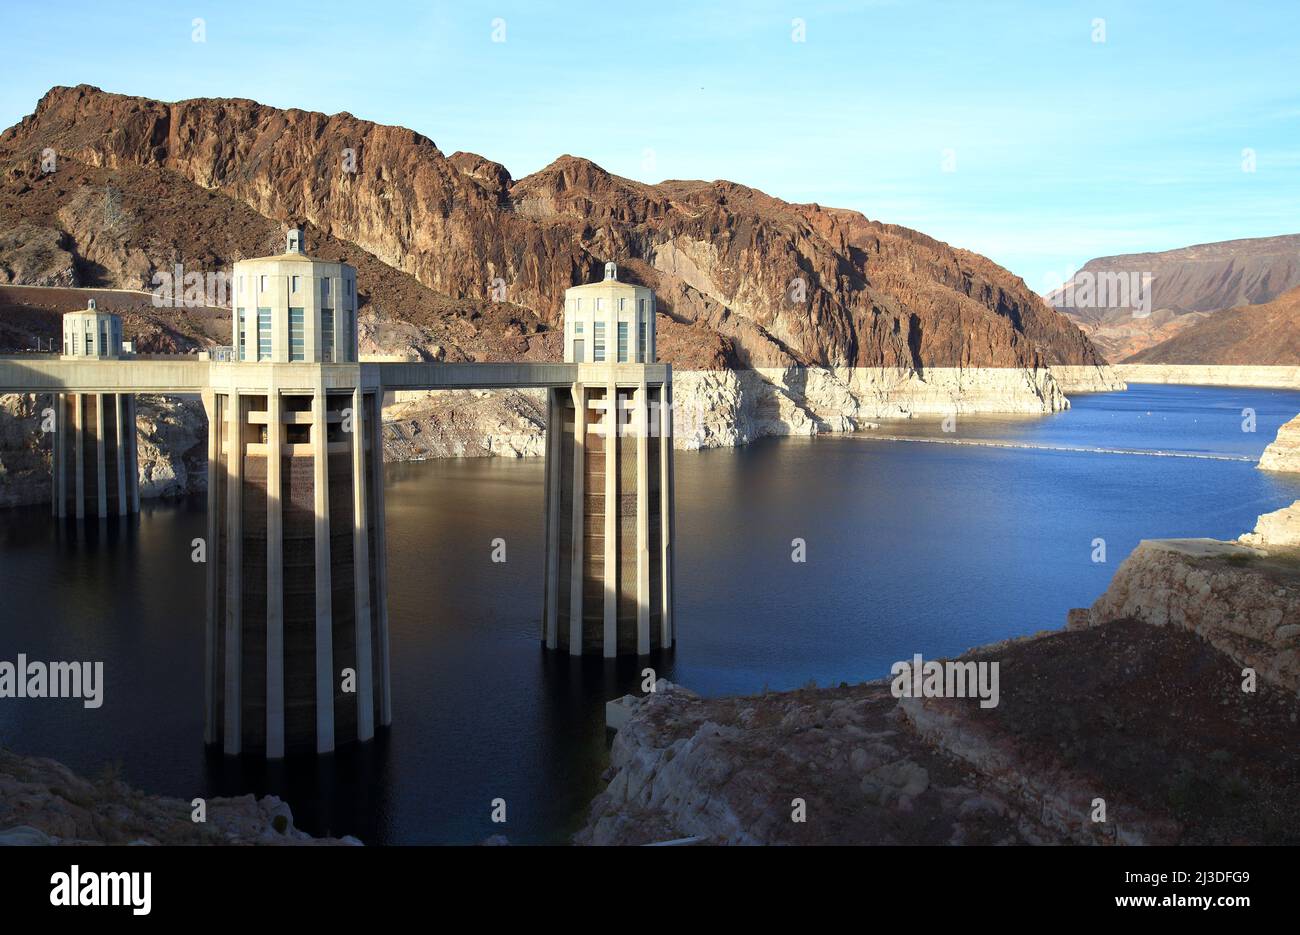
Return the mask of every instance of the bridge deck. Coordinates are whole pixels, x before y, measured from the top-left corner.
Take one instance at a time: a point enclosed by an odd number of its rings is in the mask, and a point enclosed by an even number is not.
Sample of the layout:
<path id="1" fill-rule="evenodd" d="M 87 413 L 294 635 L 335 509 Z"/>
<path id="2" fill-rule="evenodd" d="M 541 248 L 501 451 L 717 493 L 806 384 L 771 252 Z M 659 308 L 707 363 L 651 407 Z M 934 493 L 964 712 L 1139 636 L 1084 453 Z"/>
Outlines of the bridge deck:
<path id="1" fill-rule="evenodd" d="M 612 377 L 620 384 L 659 383 L 669 381 L 671 370 L 668 364 L 480 363 L 365 362 L 358 364 L 234 364 L 213 362 L 189 357 L 116 360 L 64 360 L 56 356 L 0 357 L 0 393 L 89 392 L 126 393 L 198 393 L 224 379 L 212 380 L 216 369 L 228 376 L 234 368 L 271 366 L 291 368 L 321 366 L 351 385 L 380 386 L 387 390 L 427 390 L 566 387 L 576 382 L 605 383 Z"/>

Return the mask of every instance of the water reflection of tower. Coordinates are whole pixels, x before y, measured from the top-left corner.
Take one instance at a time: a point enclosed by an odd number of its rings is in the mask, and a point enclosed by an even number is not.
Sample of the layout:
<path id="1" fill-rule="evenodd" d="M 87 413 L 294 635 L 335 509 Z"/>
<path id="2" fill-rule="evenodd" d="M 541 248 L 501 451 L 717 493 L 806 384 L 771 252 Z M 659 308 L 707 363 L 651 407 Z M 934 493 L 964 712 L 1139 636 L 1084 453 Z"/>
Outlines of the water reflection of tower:
<path id="1" fill-rule="evenodd" d="M 209 536 L 205 738 L 228 754 L 251 753 L 277 758 L 298 750 L 324 752 L 353 741 L 371 740 L 377 726 L 391 723 L 380 421 L 382 397 L 378 385 L 365 385 L 358 361 L 356 275 L 350 264 L 317 261 L 303 254 L 302 230 L 294 228 L 281 255 L 237 262 L 234 267 L 232 362 L 212 364 L 204 401 L 209 421 Z"/>

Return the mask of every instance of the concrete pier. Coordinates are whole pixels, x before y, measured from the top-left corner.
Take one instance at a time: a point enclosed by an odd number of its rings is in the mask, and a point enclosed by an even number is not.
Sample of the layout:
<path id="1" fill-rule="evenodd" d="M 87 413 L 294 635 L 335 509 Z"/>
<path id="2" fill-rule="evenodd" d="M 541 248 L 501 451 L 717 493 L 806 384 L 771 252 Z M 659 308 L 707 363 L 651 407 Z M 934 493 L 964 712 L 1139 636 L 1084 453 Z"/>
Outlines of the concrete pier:
<path id="1" fill-rule="evenodd" d="M 654 298 L 650 289 L 619 282 L 614 264 L 607 264 L 605 280 L 567 289 L 565 304 L 565 362 L 579 364 L 579 379 L 567 387 L 548 389 L 545 592 L 541 638 L 548 649 L 566 648 L 571 655 L 640 656 L 673 645 L 671 536 L 672 522 L 671 369 L 654 363 Z"/>
<path id="2" fill-rule="evenodd" d="M 542 641 L 548 649 L 565 648 L 572 655 L 593 654 L 608 657 L 642 655 L 673 645 L 671 544 L 671 442 L 662 437 L 664 385 L 613 382 L 600 386 L 582 384 L 548 391 L 548 442 L 545 606 L 543 612 Z"/>
<path id="3" fill-rule="evenodd" d="M 303 256 L 292 237 L 286 255 L 235 264 L 234 362 L 211 364 L 204 399 L 210 427 L 208 656 L 205 674 L 206 734 L 229 755 L 250 754 L 278 758 L 294 752 L 326 753 L 351 742 L 372 740 L 377 726 L 391 722 L 382 495 L 382 451 L 376 430 L 383 399 L 376 372 L 356 364 L 355 271 L 345 264 L 321 263 Z"/>
<path id="4" fill-rule="evenodd" d="M 52 514 L 58 517 L 91 517 L 124 516 L 139 509 L 134 395 L 112 392 L 68 392 L 63 385 L 51 393 L 54 412 L 52 459 Z M 63 345 L 60 363 L 77 367 L 113 365 L 124 357 L 120 316 L 97 309 L 95 299 L 90 299 L 86 309 L 65 314 L 62 319 Z"/>
<path id="5" fill-rule="evenodd" d="M 112 393 L 54 393 L 55 420 L 52 457 L 52 512 L 54 516 L 75 518 L 121 516 L 139 511 L 134 397 Z"/>
<path id="6" fill-rule="evenodd" d="M 210 583 L 207 683 L 209 741 L 219 742 L 227 754 L 254 753 L 276 758 L 299 749 L 325 753 L 351 741 L 372 739 L 376 725 L 390 723 L 382 526 L 376 516 L 383 504 L 372 492 L 383 458 L 368 427 L 379 410 L 377 387 L 332 388 L 341 374 L 322 375 L 316 367 L 299 368 L 291 380 L 271 369 L 232 364 L 204 400 L 212 430 L 209 503 Z"/>

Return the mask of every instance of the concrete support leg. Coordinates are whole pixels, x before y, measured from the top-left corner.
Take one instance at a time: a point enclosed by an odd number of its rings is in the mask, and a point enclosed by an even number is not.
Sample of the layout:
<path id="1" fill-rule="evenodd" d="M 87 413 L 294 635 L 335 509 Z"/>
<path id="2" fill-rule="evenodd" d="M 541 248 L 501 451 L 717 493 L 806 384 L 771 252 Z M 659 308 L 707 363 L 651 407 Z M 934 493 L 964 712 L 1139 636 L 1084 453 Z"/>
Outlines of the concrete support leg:
<path id="1" fill-rule="evenodd" d="M 126 423 L 128 488 L 130 493 L 131 513 L 138 513 L 140 509 L 136 408 L 136 400 L 133 394 L 125 395 L 127 414 L 127 419 Z"/>
<path id="2" fill-rule="evenodd" d="M 351 445 L 353 478 L 355 631 L 357 682 L 357 740 L 365 741 L 374 737 L 374 708 L 369 549 L 368 500 L 365 479 L 365 436 L 367 422 L 362 391 L 358 388 L 353 390 L 351 431 L 348 436 Z"/>
<path id="3" fill-rule="evenodd" d="M 72 394 L 74 413 L 74 479 L 75 515 L 78 520 L 83 519 L 85 514 L 85 427 L 84 394 Z"/>
<path id="4" fill-rule="evenodd" d="M 575 408 L 573 484 L 572 499 L 572 529 L 569 634 L 569 651 L 571 655 L 581 656 L 583 648 L 582 630 L 583 598 L 583 566 L 585 522 L 584 491 L 586 428 L 586 393 L 584 385 L 578 382 L 570 388 Z"/>
<path id="5" fill-rule="evenodd" d="M 660 457 L 661 569 L 660 573 L 661 585 L 661 648 L 666 649 L 673 645 L 674 635 L 673 600 L 674 586 L 672 540 L 674 527 L 673 518 L 673 437 L 671 383 L 667 381 L 661 388 L 659 413 Z"/>
<path id="6" fill-rule="evenodd" d="M 564 412 L 559 402 L 558 390 L 547 390 L 548 405 L 546 451 L 546 513 L 545 600 L 543 626 L 543 639 L 547 648 L 552 650 L 558 648 L 559 528 L 562 519 L 559 515 L 561 466 Z"/>
<path id="7" fill-rule="evenodd" d="M 208 490 L 207 494 L 206 589 L 204 691 L 205 713 L 204 740 L 206 744 L 215 744 L 218 738 L 218 727 L 216 713 L 216 664 L 218 647 L 217 636 L 218 623 L 216 619 L 217 585 L 216 579 L 219 520 L 217 513 L 219 501 L 218 485 L 222 481 L 219 466 L 221 425 L 216 395 L 209 388 L 201 394 L 208 421 Z"/>
<path id="8" fill-rule="evenodd" d="M 227 542 L 224 689 L 224 753 L 237 756 L 242 750 L 242 654 L 241 609 L 242 587 L 241 573 L 242 559 L 242 472 L 244 451 L 242 433 L 244 416 L 239 395 L 233 391 L 227 397 L 226 415 L 228 419 L 226 521 Z"/>
<path id="9" fill-rule="evenodd" d="M 632 423 L 636 447 L 636 484 L 637 612 L 637 655 L 648 655 L 650 651 L 650 571 L 649 532 L 648 389 L 644 381 L 636 389 L 635 406 Z"/>
<path id="10" fill-rule="evenodd" d="M 97 516 L 102 519 L 108 516 L 107 495 L 106 432 L 104 407 L 107 394 L 97 393 L 94 396 L 96 409 L 95 420 L 96 460 L 97 494 Z"/>
<path id="11" fill-rule="evenodd" d="M 392 722 L 389 639 L 386 593 L 387 581 L 386 554 L 386 530 L 384 489 L 382 416 L 383 389 L 375 389 L 372 425 L 372 479 L 373 515 L 376 529 L 375 538 L 376 548 L 372 560 L 376 562 L 376 578 L 378 594 L 372 595 L 372 600 L 379 602 L 379 631 L 378 646 L 373 648 L 379 652 L 380 685 L 376 686 L 380 725 L 387 726 Z"/>
<path id="12" fill-rule="evenodd" d="M 127 489 L 127 479 L 126 464 L 128 460 L 126 445 L 127 435 L 124 424 L 128 407 L 125 396 L 121 394 L 113 394 L 113 400 L 115 435 L 115 463 L 117 482 L 117 512 L 120 517 L 128 514 L 130 498 Z"/>
<path id="13" fill-rule="evenodd" d="M 70 425 L 70 414 L 67 394 L 59 393 L 54 395 L 54 403 L 55 417 L 53 455 L 54 495 L 54 514 L 60 518 L 66 517 L 67 508 L 67 465 Z"/>
<path id="14" fill-rule="evenodd" d="M 285 756 L 285 692 L 283 582 L 283 557 L 282 454 L 283 434 L 282 398 L 274 383 L 267 392 L 267 424 L 266 465 L 267 476 L 266 509 L 267 576 L 266 587 L 266 757 L 274 759 Z"/>
<path id="15" fill-rule="evenodd" d="M 618 401 L 616 384 L 611 380 L 606 389 L 606 407 L 603 420 L 604 430 L 605 482 L 604 511 L 604 576 L 603 657 L 614 658 L 617 654 L 617 604 L 619 577 L 618 554 L 619 516 L 618 487 L 618 461 L 621 441 L 618 437 Z"/>
<path id="16" fill-rule="evenodd" d="M 324 385 L 318 384 L 313 392 L 311 438 L 314 472 L 316 651 L 316 709 L 317 753 L 326 753 L 334 750 L 334 729 L 331 567 L 329 504 L 327 399 Z"/>

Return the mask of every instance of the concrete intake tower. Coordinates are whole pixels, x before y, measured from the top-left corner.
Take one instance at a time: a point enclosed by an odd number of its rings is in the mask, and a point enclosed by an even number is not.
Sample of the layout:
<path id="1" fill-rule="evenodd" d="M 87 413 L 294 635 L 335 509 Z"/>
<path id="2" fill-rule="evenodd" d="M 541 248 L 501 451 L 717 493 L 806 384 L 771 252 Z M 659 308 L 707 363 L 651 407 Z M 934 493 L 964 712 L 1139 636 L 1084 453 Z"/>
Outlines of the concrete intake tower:
<path id="1" fill-rule="evenodd" d="M 546 580 L 542 638 L 547 648 L 601 656 L 643 655 L 673 646 L 673 491 L 671 370 L 655 365 L 655 297 L 650 288 L 619 282 L 616 264 L 606 263 L 604 280 L 566 289 L 564 313 L 564 360 L 578 365 L 578 379 L 567 389 L 549 389 L 546 488 Z"/>
<path id="2" fill-rule="evenodd" d="M 372 739 L 377 726 L 391 723 L 380 419 L 383 396 L 375 374 L 358 364 L 356 273 L 348 264 L 317 261 L 304 255 L 301 229 L 290 230 L 284 255 L 234 263 L 232 361 L 212 364 L 203 398 L 209 421 L 208 591 L 205 737 L 229 754 L 250 753 L 276 759 L 294 751 L 330 752 L 341 744 Z"/>

